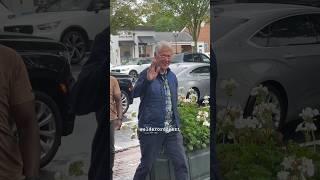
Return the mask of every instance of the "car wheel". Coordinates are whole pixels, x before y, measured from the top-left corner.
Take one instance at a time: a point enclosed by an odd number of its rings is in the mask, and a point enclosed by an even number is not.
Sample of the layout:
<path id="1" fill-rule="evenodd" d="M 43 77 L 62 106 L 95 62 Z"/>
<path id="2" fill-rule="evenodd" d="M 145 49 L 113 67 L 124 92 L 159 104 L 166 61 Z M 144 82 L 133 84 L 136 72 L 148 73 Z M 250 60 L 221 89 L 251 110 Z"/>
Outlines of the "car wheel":
<path id="1" fill-rule="evenodd" d="M 123 114 L 126 113 L 129 107 L 129 96 L 125 91 L 121 90 L 121 102 L 123 110 Z"/>
<path id="2" fill-rule="evenodd" d="M 200 93 L 198 89 L 193 87 L 194 88 L 190 88 L 193 89 L 196 93 L 196 102 L 198 103 L 200 99 L 199 100 L 200 96 Z M 189 91 L 186 96 L 186 98 L 189 98 L 190 94 Z"/>
<path id="3" fill-rule="evenodd" d="M 138 78 L 138 74 L 137 71 L 133 70 L 129 72 L 129 75 L 133 78 L 135 79 Z"/>
<path id="4" fill-rule="evenodd" d="M 72 31 L 68 31 L 63 35 L 62 39 L 62 43 L 68 48 L 71 61 L 71 64 L 77 64 L 81 62 L 84 58 L 87 50 L 87 41 L 84 35 L 80 32 L 75 30 L 70 30 Z"/>
<path id="5" fill-rule="evenodd" d="M 61 141 L 61 135 L 62 129 L 60 112 L 57 105 L 50 96 L 44 93 L 36 91 L 35 94 L 35 104 L 36 116 L 39 127 L 40 140 L 41 150 L 40 148 L 41 155 L 40 162 L 40 166 L 43 167 L 51 161 L 55 155 L 60 145 Z"/>
<path id="6" fill-rule="evenodd" d="M 284 125 L 285 116 L 287 107 L 286 106 L 285 100 L 281 93 L 278 89 L 271 85 L 263 85 L 268 88 L 268 91 L 269 93 L 266 99 L 265 103 L 271 103 L 275 104 L 276 108 L 279 112 L 279 114 L 278 115 L 274 115 L 273 118 L 274 128 L 277 130 L 281 130 L 281 129 Z M 256 99 L 254 96 L 250 96 L 247 103 L 244 113 L 245 118 L 246 117 L 251 116 L 255 106 L 256 106 Z"/>

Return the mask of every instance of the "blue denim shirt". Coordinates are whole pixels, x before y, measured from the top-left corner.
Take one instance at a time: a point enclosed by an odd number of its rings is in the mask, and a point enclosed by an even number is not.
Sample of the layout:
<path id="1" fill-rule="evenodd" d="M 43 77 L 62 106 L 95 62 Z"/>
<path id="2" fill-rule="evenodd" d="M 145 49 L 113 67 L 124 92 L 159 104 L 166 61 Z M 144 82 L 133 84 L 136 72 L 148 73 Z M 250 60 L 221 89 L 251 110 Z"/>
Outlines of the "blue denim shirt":
<path id="1" fill-rule="evenodd" d="M 133 89 L 133 98 L 140 97 L 141 102 L 139 106 L 138 121 L 138 128 L 163 128 L 164 126 L 166 110 L 166 100 L 164 86 L 164 82 L 159 73 L 158 77 L 154 80 L 150 81 L 147 78 L 147 69 L 142 71 Z M 176 76 L 169 68 L 167 71 L 167 77 L 170 89 L 172 102 L 173 116 L 173 120 L 177 128 L 181 127 L 179 126 L 179 116 L 177 108 L 178 98 L 178 82 Z"/>

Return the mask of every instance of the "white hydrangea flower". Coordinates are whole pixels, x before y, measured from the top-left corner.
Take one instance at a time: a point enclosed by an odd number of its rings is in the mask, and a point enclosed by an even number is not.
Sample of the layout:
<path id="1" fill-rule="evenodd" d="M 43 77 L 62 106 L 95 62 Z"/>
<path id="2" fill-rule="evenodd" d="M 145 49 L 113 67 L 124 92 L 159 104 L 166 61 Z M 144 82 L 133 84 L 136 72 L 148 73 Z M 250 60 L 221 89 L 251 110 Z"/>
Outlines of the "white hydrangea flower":
<path id="1" fill-rule="evenodd" d="M 209 113 L 205 111 L 203 113 L 205 114 L 203 114 L 205 118 L 208 118 L 209 117 Z"/>
<path id="2" fill-rule="evenodd" d="M 292 165 L 295 161 L 295 157 L 293 156 L 288 156 L 290 157 L 285 157 L 282 163 L 281 164 L 284 168 L 286 170 L 291 170 L 293 168 Z"/>
<path id="3" fill-rule="evenodd" d="M 309 177 L 315 176 L 314 175 L 315 171 L 314 169 L 314 165 L 312 161 L 312 159 L 308 159 L 304 157 L 301 158 L 302 163 L 301 168 L 303 169 L 301 169 L 303 173 L 307 175 Z"/>
<path id="4" fill-rule="evenodd" d="M 210 96 L 206 96 L 208 95 L 204 96 L 205 101 L 206 100 L 209 100 L 210 98 Z"/>
<path id="5" fill-rule="evenodd" d="M 206 121 L 204 121 L 203 124 L 205 126 L 210 127 L 210 122 Z"/>
<path id="6" fill-rule="evenodd" d="M 260 84 L 258 87 L 253 88 L 250 94 L 252 96 L 256 96 L 260 94 L 268 94 L 268 90 L 267 87 L 265 87 Z"/>
<path id="7" fill-rule="evenodd" d="M 300 118 L 301 116 L 303 120 L 312 120 L 314 117 L 319 115 L 319 111 L 317 109 L 313 109 L 309 107 L 306 108 L 301 111 L 303 112 L 299 114 Z"/>
<path id="8" fill-rule="evenodd" d="M 286 171 L 281 171 L 277 173 L 277 179 L 280 180 L 288 180 L 288 178 L 290 173 Z"/>

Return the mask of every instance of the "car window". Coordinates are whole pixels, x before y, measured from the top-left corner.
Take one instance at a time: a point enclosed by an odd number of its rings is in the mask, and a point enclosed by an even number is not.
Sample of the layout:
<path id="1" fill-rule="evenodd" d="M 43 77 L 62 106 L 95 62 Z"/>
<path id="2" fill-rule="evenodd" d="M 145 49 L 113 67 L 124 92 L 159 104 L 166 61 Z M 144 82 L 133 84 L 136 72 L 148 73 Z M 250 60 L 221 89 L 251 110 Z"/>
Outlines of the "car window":
<path id="1" fill-rule="evenodd" d="M 212 29 L 212 32 L 213 42 L 215 42 L 219 39 L 227 34 L 232 30 L 243 24 L 248 21 L 248 19 L 231 17 L 222 16 L 218 16 L 213 19 L 213 23 L 215 28 Z"/>
<path id="2" fill-rule="evenodd" d="M 200 54 L 185 54 L 183 59 L 185 59 L 182 61 L 187 62 L 202 62 L 202 58 L 201 58 Z"/>
<path id="3" fill-rule="evenodd" d="M 312 21 L 313 25 L 314 28 L 317 34 L 318 38 L 318 42 L 320 42 L 320 14 L 313 14 L 311 15 L 310 16 L 310 20 Z"/>
<path id="4" fill-rule="evenodd" d="M 70 11 L 87 10 L 91 2 L 91 0 L 64 0 L 62 1 L 53 1 L 53 2 L 48 4 L 47 6 L 39 8 L 37 11 L 38 12 L 57 12 Z"/>
<path id="5" fill-rule="evenodd" d="M 193 55 L 194 54 L 185 54 L 183 58 L 183 61 L 186 62 L 194 62 Z"/>
<path id="6" fill-rule="evenodd" d="M 268 45 L 268 40 L 270 33 L 270 27 L 272 26 L 268 26 L 264 28 L 254 35 L 251 39 L 251 41 L 257 45 L 265 47 L 269 46 Z"/>
<path id="7" fill-rule="evenodd" d="M 301 45 L 306 44 L 311 44 L 316 42 L 316 36 L 312 28 L 312 25 L 306 15 L 296 15 L 298 16 L 294 16 L 282 19 L 271 24 L 269 28 L 270 32 L 268 42 L 268 46 L 274 47 L 279 46 Z"/>
<path id="8" fill-rule="evenodd" d="M 204 63 L 205 62 L 210 63 L 210 58 L 209 58 L 205 55 L 202 54 L 201 56 Z"/>
<path id="9" fill-rule="evenodd" d="M 183 62 L 183 54 L 175 54 L 172 58 L 171 63 L 178 63 Z"/>
<path id="10" fill-rule="evenodd" d="M 190 72 L 190 74 L 197 74 L 210 73 L 210 67 L 208 66 L 201 66 L 203 67 L 199 67 Z"/>

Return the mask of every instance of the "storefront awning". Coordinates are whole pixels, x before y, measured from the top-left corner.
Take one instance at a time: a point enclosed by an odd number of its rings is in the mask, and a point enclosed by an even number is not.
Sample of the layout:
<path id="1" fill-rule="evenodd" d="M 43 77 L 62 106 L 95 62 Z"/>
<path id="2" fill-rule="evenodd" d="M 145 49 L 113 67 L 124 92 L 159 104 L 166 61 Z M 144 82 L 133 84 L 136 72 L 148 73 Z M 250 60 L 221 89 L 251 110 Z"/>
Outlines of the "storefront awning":
<path id="1" fill-rule="evenodd" d="M 139 44 L 149 44 L 156 43 L 156 42 L 153 36 L 140 36 L 138 37 L 139 41 Z"/>
<path id="2" fill-rule="evenodd" d="M 136 45 L 134 41 L 119 41 L 119 46 L 129 46 Z"/>

